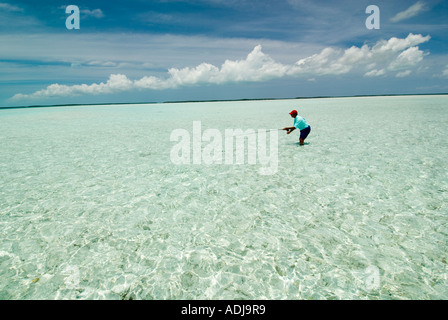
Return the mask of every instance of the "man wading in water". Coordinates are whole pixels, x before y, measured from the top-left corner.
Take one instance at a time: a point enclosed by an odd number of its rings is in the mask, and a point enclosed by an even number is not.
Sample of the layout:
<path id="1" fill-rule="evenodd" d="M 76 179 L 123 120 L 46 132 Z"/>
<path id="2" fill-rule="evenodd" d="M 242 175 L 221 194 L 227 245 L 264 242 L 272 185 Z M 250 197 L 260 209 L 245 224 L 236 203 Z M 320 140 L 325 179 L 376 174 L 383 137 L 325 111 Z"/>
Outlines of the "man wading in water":
<path id="1" fill-rule="evenodd" d="M 287 134 L 289 134 L 295 130 L 295 129 L 299 129 L 300 130 L 300 134 L 299 141 L 300 145 L 304 145 L 304 140 L 306 139 L 310 132 L 311 128 L 310 126 L 303 117 L 299 116 L 297 110 L 294 110 L 289 113 L 294 120 L 294 126 L 292 127 L 286 127 L 281 130 L 287 130 Z"/>

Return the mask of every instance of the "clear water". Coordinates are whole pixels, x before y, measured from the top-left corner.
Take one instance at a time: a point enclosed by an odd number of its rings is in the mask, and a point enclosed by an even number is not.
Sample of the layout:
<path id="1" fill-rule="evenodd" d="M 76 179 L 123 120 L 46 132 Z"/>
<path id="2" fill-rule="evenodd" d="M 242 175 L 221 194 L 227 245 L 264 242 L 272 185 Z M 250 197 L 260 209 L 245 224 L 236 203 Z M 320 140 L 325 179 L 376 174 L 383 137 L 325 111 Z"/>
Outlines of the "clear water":
<path id="1" fill-rule="evenodd" d="M 404 97 L 382 97 L 138 105 L 119 105 L 0 110 L 0 299 L 448 299 L 447 241 L 448 237 L 448 96 L 408 96 Z M 289 135 L 279 132 L 279 166 L 276 175 L 259 175 L 259 165 L 174 165 L 170 160 L 170 133 L 177 128 L 192 129 L 192 121 L 201 121 L 203 128 L 269 129 L 291 126 L 290 109 L 295 107 L 311 124 L 312 130 L 305 146 L 298 146 L 298 132 Z"/>

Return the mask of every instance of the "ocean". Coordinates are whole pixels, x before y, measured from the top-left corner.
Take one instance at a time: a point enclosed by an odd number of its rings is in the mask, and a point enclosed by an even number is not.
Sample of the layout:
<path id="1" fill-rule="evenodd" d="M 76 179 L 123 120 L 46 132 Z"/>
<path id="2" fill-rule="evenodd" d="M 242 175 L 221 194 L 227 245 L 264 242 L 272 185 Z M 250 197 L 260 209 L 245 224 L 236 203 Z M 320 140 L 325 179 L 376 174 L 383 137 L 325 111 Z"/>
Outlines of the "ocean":
<path id="1" fill-rule="evenodd" d="M 240 299 L 244 300 L 259 299 L 448 299 L 448 138 L 448 96 L 435 96 L 401 96 L 180 103 L 78 106 L 13 109 L 0 109 L 0 299 L 158 299 Z M 300 146 L 298 130 L 288 135 L 278 129 L 294 125 L 288 113 L 296 108 L 312 127 L 304 146 Z M 227 131 L 241 128 L 246 144 L 227 149 Z M 264 140 L 271 162 L 263 164 L 260 152 Z M 245 158 L 238 162 L 236 154 L 242 147 Z M 273 169 L 267 174 L 260 171 L 271 163 Z M 250 163 L 251 150 L 256 152 Z"/>

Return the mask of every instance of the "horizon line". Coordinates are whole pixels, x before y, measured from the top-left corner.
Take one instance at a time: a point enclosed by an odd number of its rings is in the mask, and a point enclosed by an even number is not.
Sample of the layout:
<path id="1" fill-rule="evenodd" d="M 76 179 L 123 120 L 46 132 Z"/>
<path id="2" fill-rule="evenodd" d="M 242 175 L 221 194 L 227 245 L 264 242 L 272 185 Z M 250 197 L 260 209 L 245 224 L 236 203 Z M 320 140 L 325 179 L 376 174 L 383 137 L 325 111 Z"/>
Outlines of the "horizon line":
<path id="1" fill-rule="evenodd" d="M 154 104 L 183 103 L 195 103 L 218 102 L 227 102 L 250 101 L 288 100 L 305 99 L 341 98 L 371 97 L 394 96 L 407 96 L 444 95 L 448 95 L 448 92 L 444 93 L 413 93 L 391 94 L 376 94 L 354 95 L 328 96 L 319 96 L 301 97 L 285 98 L 287 97 L 279 98 L 250 98 L 228 99 L 217 99 L 195 100 L 179 100 L 156 102 L 152 101 L 146 102 L 118 102 L 96 103 L 80 103 L 45 105 L 46 104 L 40 105 L 14 106 L 0 106 L 0 110 L 11 109 L 38 108 L 56 107 L 79 106 L 90 106 L 113 105 L 125 105 Z"/>

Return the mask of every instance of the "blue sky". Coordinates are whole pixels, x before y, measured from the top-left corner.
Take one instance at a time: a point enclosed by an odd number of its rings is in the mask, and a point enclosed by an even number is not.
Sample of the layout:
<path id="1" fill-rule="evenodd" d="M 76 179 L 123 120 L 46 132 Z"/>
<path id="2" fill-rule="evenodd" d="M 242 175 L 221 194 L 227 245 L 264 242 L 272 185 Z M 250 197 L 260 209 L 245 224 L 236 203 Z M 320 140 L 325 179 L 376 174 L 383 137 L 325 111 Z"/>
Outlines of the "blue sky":
<path id="1" fill-rule="evenodd" d="M 240 0 L 76 1 L 42 1 L 0 0 L 0 106 L 85 103 L 94 103 L 257 98 L 292 98 L 302 96 L 334 96 L 340 95 L 434 93 L 448 92 L 448 2 L 440 0 L 402 1 L 339 0 L 335 1 L 290 0 Z M 77 5 L 80 11 L 80 29 L 68 30 L 65 25 L 68 14 L 64 11 L 68 5 Z M 365 11 L 370 4 L 379 7 L 379 29 L 367 29 L 366 20 L 371 15 Z"/>

